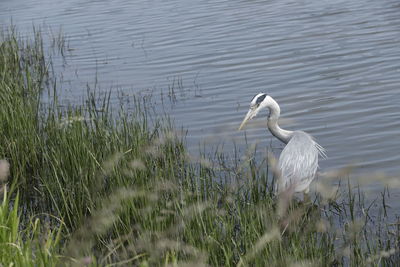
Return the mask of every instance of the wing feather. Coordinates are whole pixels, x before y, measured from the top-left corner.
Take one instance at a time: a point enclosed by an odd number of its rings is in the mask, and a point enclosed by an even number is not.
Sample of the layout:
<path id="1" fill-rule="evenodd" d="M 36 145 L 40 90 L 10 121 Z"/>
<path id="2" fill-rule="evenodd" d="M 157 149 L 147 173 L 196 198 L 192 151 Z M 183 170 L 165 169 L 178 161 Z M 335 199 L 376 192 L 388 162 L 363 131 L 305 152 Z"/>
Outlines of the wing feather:
<path id="1" fill-rule="evenodd" d="M 318 156 L 326 158 L 325 150 L 317 143 L 314 140 L 310 135 L 302 131 L 295 131 L 289 142 L 287 144 L 280 155 L 277 168 L 280 172 L 280 176 L 276 184 L 275 190 L 279 193 L 289 189 L 293 190 L 296 192 L 308 191 L 310 184 L 315 177 L 318 167 Z"/>

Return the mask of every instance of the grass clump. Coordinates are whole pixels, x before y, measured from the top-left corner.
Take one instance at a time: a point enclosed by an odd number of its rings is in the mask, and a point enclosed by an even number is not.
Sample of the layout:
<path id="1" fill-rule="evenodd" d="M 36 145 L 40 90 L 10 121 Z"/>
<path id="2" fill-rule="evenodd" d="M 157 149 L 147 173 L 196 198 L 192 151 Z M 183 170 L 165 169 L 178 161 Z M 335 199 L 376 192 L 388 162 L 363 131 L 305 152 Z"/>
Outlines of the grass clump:
<path id="1" fill-rule="evenodd" d="M 41 223 L 39 219 L 32 216 L 30 220 L 21 223 L 20 214 L 20 209 L 19 194 L 16 194 L 14 198 L 10 201 L 6 184 L 9 170 L 9 165 L 7 161 L 1 159 L 0 164 L 0 178 L 1 186 L 0 190 L 2 198 L 0 206 L 0 261 L 2 265 L 13 266 L 11 265 L 24 266 L 56 266 L 59 262 L 58 245 L 60 241 L 62 227 L 58 227 L 54 230 Z"/>
<path id="2" fill-rule="evenodd" d="M 78 106 L 60 107 L 57 101 L 57 87 L 48 61 L 44 55 L 43 43 L 39 33 L 30 41 L 20 39 L 14 30 L 1 34 L 0 43 L 0 156 L 10 164 L 10 176 L 7 183 L 2 183 L 4 196 L 0 209 L 0 245 L 5 248 L 0 255 L 3 264 L 52 266 L 67 265 L 113 266 L 118 265 L 163 266 L 191 265 L 202 266 L 288 266 L 391 265 L 398 260 L 397 226 L 387 224 L 386 206 L 381 207 L 381 216 L 374 218 L 368 213 L 361 192 L 351 190 L 341 195 L 334 189 L 326 198 L 322 193 L 313 206 L 275 198 L 271 191 L 272 185 L 264 162 L 256 162 L 251 155 L 242 158 L 238 155 L 231 155 L 232 160 L 219 153 L 195 158 L 186 152 L 184 138 L 177 135 L 167 120 L 149 116 L 145 99 L 134 99 L 133 110 L 122 105 L 117 109 L 109 107 L 110 94 L 99 98 L 91 92 L 83 104 Z M 43 101 L 43 95 L 52 95 L 52 101 Z"/>

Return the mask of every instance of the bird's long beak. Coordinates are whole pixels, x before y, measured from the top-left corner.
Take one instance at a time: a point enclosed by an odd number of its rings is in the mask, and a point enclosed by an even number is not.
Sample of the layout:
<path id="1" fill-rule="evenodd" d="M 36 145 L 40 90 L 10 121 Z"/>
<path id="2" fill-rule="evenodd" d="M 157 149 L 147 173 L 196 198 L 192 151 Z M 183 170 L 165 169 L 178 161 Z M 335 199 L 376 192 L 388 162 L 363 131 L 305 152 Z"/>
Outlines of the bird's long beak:
<path id="1" fill-rule="evenodd" d="M 250 109 L 246 115 L 239 128 L 237 129 L 240 130 L 241 130 L 248 120 L 252 119 L 253 118 L 254 110 Z"/>

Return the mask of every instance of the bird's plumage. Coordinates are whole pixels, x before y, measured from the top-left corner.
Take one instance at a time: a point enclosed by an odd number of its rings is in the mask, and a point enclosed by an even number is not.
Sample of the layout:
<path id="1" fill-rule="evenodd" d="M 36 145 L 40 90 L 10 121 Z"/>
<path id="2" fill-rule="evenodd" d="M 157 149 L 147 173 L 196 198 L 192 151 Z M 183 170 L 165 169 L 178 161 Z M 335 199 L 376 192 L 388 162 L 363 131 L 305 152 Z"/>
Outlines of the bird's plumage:
<path id="1" fill-rule="evenodd" d="M 278 161 L 277 168 L 280 176 L 275 185 L 275 192 L 279 194 L 280 193 L 289 190 L 293 190 L 293 192 L 303 192 L 307 193 L 310 185 L 314 178 L 315 178 L 318 167 L 318 158 L 320 154 L 325 155 L 322 147 L 318 145 L 310 135 L 302 131 L 294 131 L 289 141 L 281 153 Z"/>
<path id="2" fill-rule="evenodd" d="M 253 118 L 264 108 L 268 108 L 270 112 L 268 118 L 268 127 L 271 133 L 277 138 L 286 144 L 279 158 L 276 168 L 279 176 L 275 185 L 275 192 L 279 194 L 286 191 L 295 192 L 303 192 L 308 193 L 310 185 L 316 175 L 318 167 L 318 160 L 319 156 L 326 157 L 324 149 L 307 133 L 302 131 L 290 131 L 279 128 L 278 121 L 280 114 L 280 107 L 274 99 L 265 93 L 258 93 L 252 100 L 250 104 L 250 108 L 239 128 L 240 130 L 247 121 Z"/>

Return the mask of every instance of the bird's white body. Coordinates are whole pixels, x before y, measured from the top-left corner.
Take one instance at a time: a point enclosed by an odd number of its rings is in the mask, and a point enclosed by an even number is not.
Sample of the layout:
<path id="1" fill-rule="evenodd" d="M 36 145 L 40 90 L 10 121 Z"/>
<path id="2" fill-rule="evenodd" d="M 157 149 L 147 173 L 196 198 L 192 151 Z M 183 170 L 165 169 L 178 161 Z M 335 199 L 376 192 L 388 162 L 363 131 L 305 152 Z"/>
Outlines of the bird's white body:
<path id="1" fill-rule="evenodd" d="M 324 149 L 308 134 L 302 131 L 290 131 L 281 129 L 278 124 L 278 120 L 280 115 L 280 107 L 274 99 L 266 94 L 260 93 L 255 96 L 251 102 L 249 110 L 239 129 L 249 120 L 255 117 L 261 109 L 268 108 L 270 112 L 268 118 L 268 128 L 274 136 L 286 144 L 280 156 L 276 167 L 278 175 L 278 178 L 275 184 L 275 192 L 278 194 L 289 191 L 290 193 L 301 192 L 308 193 L 310 185 L 316 175 L 318 167 L 318 161 L 319 155 L 325 156 Z"/>
<path id="2" fill-rule="evenodd" d="M 277 166 L 277 169 L 279 173 L 279 178 L 275 186 L 275 192 L 279 194 L 279 193 L 291 190 L 294 192 L 303 192 L 308 193 L 310 185 L 316 175 L 318 164 L 319 147 L 309 134 L 302 131 L 294 131 L 289 141 L 281 153 L 279 159 Z M 297 160 L 293 160 L 294 157 Z"/>

